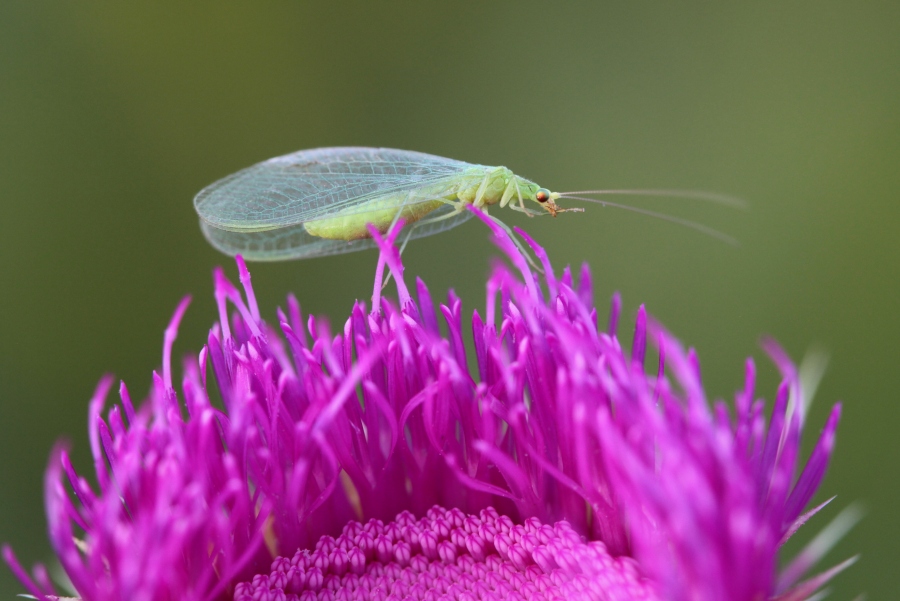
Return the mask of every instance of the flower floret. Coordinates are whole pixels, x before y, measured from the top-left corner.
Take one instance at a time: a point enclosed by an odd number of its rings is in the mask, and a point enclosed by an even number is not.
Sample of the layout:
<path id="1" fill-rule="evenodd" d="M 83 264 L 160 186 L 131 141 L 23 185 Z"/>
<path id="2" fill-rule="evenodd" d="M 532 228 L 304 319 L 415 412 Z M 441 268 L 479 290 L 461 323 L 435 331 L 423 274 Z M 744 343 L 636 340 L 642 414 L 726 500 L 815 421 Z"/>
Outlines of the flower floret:
<path id="1" fill-rule="evenodd" d="M 402 223 L 386 234 L 371 230 L 380 252 L 370 310 L 359 301 L 336 333 L 325 319 L 306 318 L 292 296 L 275 329 L 262 320 L 246 265 L 238 256 L 239 289 L 218 269 L 214 279 L 219 318 L 200 354 L 186 359 L 179 395 L 172 377 L 171 348 L 190 299 L 181 301 L 165 334 L 162 373 L 155 374 L 148 401 L 135 408 L 123 383 L 119 403 L 103 414 L 112 378 L 102 379 L 89 406 L 96 489 L 75 472 L 63 445 L 51 454 L 45 493 L 51 543 L 77 594 L 90 601 L 237 600 L 539 598 L 720 600 L 805 599 L 845 565 L 800 582 L 822 552 L 803 553 L 779 575 L 776 560 L 780 546 L 823 505 L 804 513 L 821 483 L 834 448 L 841 406 L 836 404 L 808 461 L 801 470 L 799 452 L 807 405 L 796 369 L 773 342 L 765 345 L 784 375 L 769 418 L 755 392 L 756 368 L 750 359 L 733 407 L 705 399 L 697 356 L 639 308 L 629 352 L 624 351 L 617 331 L 622 301 L 615 295 L 605 327 L 600 328 L 586 265 L 576 283 L 569 268 L 556 277 L 546 252 L 525 233 L 517 230 L 542 266 L 538 273 L 503 228 L 474 208 L 513 268 L 497 263 L 488 281 L 486 307 L 464 320 L 461 300 L 453 294 L 436 309 L 424 281 L 407 288 L 396 242 Z M 31 579 L 6 547 L 3 555 L 34 596 L 43 599 L 58 595 L 41 567 Z M 381 296 L 386 272 L 395 280 L 397 303 Z M 658 364 L 645 370 L 648 344 L 658 349 Z M 464 330 L 470 330 L 474 345 L 466 348 Z"/>

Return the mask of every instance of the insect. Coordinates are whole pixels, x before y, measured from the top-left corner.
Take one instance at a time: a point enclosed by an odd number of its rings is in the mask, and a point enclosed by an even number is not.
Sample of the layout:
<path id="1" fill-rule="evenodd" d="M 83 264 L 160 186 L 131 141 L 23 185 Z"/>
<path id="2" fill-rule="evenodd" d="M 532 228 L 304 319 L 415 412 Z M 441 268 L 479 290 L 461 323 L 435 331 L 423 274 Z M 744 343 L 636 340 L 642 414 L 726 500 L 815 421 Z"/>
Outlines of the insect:
<path id="1" fill-rule="evenodd" d="M 371 224 L 383 233 L 401 218 L 408 225 L 406 241 L 449 230 L 472 217 L 468 204 L 488 212 L 491 206 L 505 207 L 532 216 L 584 210 L 577 208 L 561 208 L 556 202 L 562 197 L 614 206 L 651 214 L 647 211 L 582 196 L 586 194 L 621 193 L 663 193 L 667 191 L 594 191 L 556 193 L 513 173 L 509 168 L 478 165 L 417 152 L 384 148 L 336 147 L 304 150 L 266 160 L 215 182 L 199 192 L 193 201 L 205 236 L 214 247 L 229 255 L 241 254 L 247 260 L 268 261 L 326 256 L 375 247 L 366 224 Z M 684 221 L 684 225 L 704 230 L 703 226 Z M 510 230 L 503 222 L 491 216 L 502 228 Z M 679 219 L 653 214 L 681 223 Z M 704 193 L 685 193 L 694 196 Z"/>

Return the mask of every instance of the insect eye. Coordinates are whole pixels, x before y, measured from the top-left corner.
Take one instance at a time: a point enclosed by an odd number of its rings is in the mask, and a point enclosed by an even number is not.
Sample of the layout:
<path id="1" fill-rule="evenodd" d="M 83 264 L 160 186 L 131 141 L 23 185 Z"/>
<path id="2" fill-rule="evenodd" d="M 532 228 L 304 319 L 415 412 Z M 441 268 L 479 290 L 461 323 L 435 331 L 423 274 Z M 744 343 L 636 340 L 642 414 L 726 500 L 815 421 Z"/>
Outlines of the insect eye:
<path id="1" fill-rule="evenodd" d="M 541 203 L 546 203 L 550 198 L 550 191 L 546 189 L 542 188 L 536 192 L 535 197 L 536 200 Z"/>

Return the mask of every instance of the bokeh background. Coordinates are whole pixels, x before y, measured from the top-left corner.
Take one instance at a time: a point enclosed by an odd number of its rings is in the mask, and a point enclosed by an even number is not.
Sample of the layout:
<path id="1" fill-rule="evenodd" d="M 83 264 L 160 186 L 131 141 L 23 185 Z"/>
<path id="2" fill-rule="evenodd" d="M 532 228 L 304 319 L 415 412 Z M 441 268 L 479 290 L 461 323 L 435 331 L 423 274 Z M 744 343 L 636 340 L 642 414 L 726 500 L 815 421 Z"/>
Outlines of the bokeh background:
<path id="1" fill-rule="evenodd" d="M 637 205 L 700 221 L 740 239 L 735 249 L 693 231 L 623 211 L 590 206 L 585 214 L 535 220 L 507 215 L 546 245 L 556 265 L 591 263 L 602 309 L 612 291 L 621 290 L 630 317 L 640 302 L 699 352 L 710 394 L 729 397 L 741 385 L 743 357 L 757 357 L 767 398 L 773 396 L 777 377 L 757 347 L 761 334 L 773 334 L 797 360 L 815 344 L 828 350 L 832 359 L 808 423 L 817 432 L 832 402 L 846 402 L 836 456 L 820 497 L 839 495 L 835 505 L 798 537 L 806 540 L 842 507 L 859 500 L 868 515 L 826 559 L 829 565 L 858 552 L 863 558 L 834 583 L 834 598 L 891 599 L 900 588 L 898 346 L 900 338 L 900 3 L 886 2 L 619 3 L 583 2 L 430 3 L 170 2 L 56 2 L 7 0 L 0 5 L 0 516 L 0 540 L 12 542 L 23 561 L 48 560 L 40 482 L 50 446 L 60 436 L 72 440 L 77 465 L 89 471 L 85 405 L 100 374 L 113 371 L 140 397 L 161 362 L 162 330 L 183 293 L 196 295 L 175 350 L 198 351 L 214 318 L 210 270 L 231 262 L 208 247 L 199 231 L 190 199 L 201 187 L 246 165 L 298 149 L 329 145 L 379 145 L 418 150 L 479 163 L 502 164 L 553 189 L 649 187 L 692 188 L 732 193 L 751 203 L 746 213 L 689 201 L 631 199 Z M 369 295 L 376 255 L 366 252 L 312 261 L 250 266 L 261 305 L 270 320 L 287 292 L 295 290 L 305 310 L 342 321 L 355 299 Z M 494 252 L 483 227 L 473 221 L 451 232 L 410 244 L 407 273 L 420 275 L 438 292 L 454 286 L 468 309 L 483 305 L 483 282 Z M 0 600 L 22 589 L 0 568 Z"/>

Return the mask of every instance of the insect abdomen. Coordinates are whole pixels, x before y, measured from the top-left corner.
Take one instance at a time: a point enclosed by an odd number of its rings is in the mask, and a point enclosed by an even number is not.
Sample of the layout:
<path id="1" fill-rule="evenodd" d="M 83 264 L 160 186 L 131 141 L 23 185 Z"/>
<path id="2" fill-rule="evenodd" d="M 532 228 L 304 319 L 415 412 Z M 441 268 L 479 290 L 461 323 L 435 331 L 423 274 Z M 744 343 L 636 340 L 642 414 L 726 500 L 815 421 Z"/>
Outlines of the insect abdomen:
<path id="1" fill-rule="evenodd" d="M 305 230 L 311 235 L 326 239 L 351 241 L 371 237 L 366 224 L 371 223 L 382 233 L 386 232 L 397 216 L 397 211 L 402 202 L 395 197 L 373 199 L 355 208 L 352 213 L 343 215 L 339 213 L 332 217 L 304 223 Z M 400 217 L 407 223 L 412 223 L 421 219 L 429 213 L 442 206 L 444 202 L 437 200 L 431 200 L 403 206 Z"/>

